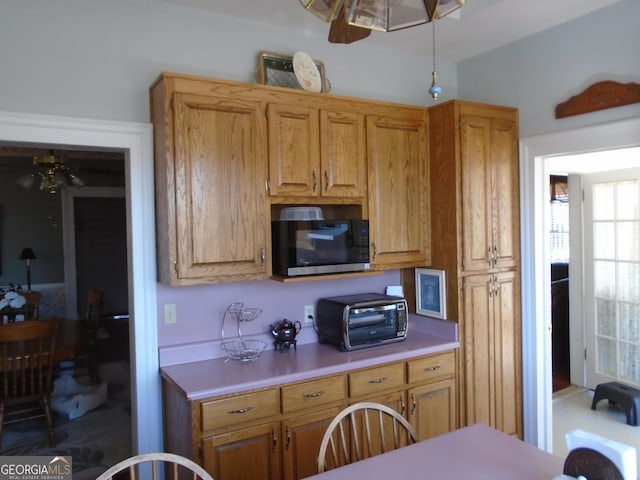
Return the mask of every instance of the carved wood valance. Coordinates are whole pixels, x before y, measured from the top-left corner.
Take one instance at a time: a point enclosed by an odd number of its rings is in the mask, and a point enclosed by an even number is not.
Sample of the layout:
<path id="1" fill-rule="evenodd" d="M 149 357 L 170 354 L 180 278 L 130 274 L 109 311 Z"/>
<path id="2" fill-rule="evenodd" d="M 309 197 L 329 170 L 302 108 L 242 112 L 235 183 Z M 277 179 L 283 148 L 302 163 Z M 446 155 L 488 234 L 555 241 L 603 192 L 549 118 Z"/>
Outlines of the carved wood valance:
<path id="1" fill-rule="evenodd" d="M 612 81 L 603 81 L 593 84 L 581 93 L 556 106 L 555 114 L 556 118 L 563 118 L 631 104 L 636 103 L 640 103 L 640 83 L 628 83 L 624 84 Z"/>

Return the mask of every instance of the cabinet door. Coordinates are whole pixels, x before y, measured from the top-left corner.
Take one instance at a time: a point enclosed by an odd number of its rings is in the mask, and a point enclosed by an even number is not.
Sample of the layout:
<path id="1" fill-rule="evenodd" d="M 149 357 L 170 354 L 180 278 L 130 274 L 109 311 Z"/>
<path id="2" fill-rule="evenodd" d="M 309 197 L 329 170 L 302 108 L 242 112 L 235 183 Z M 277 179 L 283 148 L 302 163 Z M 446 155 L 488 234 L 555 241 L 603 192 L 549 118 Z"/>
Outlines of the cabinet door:
<path id="1" fill-rule="evenodd" d="M 491 180 L 492 176 L 491 141 L 491 122 L 490 118 L 463 115 L 461 119 L 461 175 L 462 179 L 461 191 L 463 220 L 462 224 L 463 236 L 463 253 L 462 263 L 464 271 L 474 271 L 487 270 L 493 266 L 492 262 L 494 245 L 492 235 L 492 197 Z"/>
<path id="2" fill-rule="evenodd" d="M 366 170 L 364 118 L 362 114 L 320 110 L 320 136 L 321 180 L 322 186 L 321 195 L 325 197 L 365 197 L 367 176 Z"/>
<path id="3" fill-rule="evenodd" d="M 483 423 L 495 427 L 495 361 L 493 311 L 493 274 L 468 276 L 464 280 L 464 361 L 466 404 L 466 424 Z"/>
<path id="4" fill-rule="evenodd" d="M 295 480 L 308 477 L 318 473 L 317 462 L 321 442 L 329 424 L 342 408 L 342 406 L 325 409 L 315 413 L 302 415 L 285 420 L 282 424 L 283 452 L 283 468 L 285 480 Z"/>
<path id="5" fill-rule="evenodd" d="M 269 104 L 268 109 L 269 165 L 269 190 L 271 196 L 301 196 L 306 197 L 319 195 L 320 185 L 319 116 L 317 109 L 300 106 L 273 104 Z"/>
<path id="6" fill-rule="evenodd" d="M 513 267 L 519 263 L 519 181 L 516 122 L 512 121 L 467 115 L 461 115 L 461 149 L 463 232 L 463 270 L 468 271 L 479 271 L 501 267 Z"/>
<path id="7" fill-rule="evenodd" d="M 518 265 L 520 245 L 519 238 L 519 174 L 517 134 L 515 122 L 503 120 L 492 120 L 491 135 L 491 155 L 493 168 L 494 200 L 493 242 L 495 249 L 495 267 L 512 267 Z"/>
<path id="8" fill-rule="evenodd" d="M 205 281 L 224 276 L 239 278 L 265 278 L 267 274 L 266 258 L 267 252 L 266 196 L 263 184 L 266 174 L 266 133 L 263 106 L 257 103 L 176 93 L 174 97 L 175 133 L 175 194 L 175 207 L 176 247 L 177 251 L 176 274 L 179 279 L 200 279 Z"/>
<path id="9" fill-rule="evenodd" d="M 495 328 L 494 333 L 496 368 L 496 392 L 495 396 L 496 414 L 496 428 L 508 434 L 522 437 L 522 410 L 521 333 L 520 278 L 517 272 L 497 273 L 494 278 L 494 303 L 493 307 Z"/>
<path id="10" fill-rule="evenodd" d="M 482 422 L 511 435 L 522 436 L 522 407 L 520 297 L 519 274 L 515 271 L 501 273 L 469 276 L 464 279 L 464 311 L 465 333 L 464 348 L 466 380 L 466 424 Z"/>
<path id="11" fill-rule="evenodd" d="M 455 390 L 455 380 L 451 378 L 426 385 L 413 388 L 408 391 L 409 399 L 409 419 L 415 430 L 420 441 L 453 431 L 456 427 Z"/>
<path id="12" fill-rule="evenodd" d="M 369 200 L 371 258 L 372 267 L 376 269 L 400 268 L 426 265 L 430 262 L 428 200 L 429 196 L 427 151 L 426 114 L 413 113 L 404 117 L 367 116 L 367 127 L 368 196 Z"/>
<path id="13" fill-rule="evenodd" d="M 279 422 L 273 422 L 244 429 L 240 429 L 229 433 L 209 437 L 202 439 L 203 457 L 203 467 L 217 480 L 245 480 L 249 479 L 262 480 L 280 479 L 281 472 L 279 434 Z"/>

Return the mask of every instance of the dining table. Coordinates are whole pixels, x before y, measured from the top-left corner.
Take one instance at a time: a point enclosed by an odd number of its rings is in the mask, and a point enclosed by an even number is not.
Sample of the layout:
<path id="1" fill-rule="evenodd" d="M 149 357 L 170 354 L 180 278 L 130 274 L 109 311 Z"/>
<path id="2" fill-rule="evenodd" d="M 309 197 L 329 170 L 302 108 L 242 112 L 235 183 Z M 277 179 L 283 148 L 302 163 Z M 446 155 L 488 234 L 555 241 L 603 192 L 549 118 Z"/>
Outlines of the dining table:
<path id="1" fill-rule="evenodd" d="M 515 437 L 510 436 L 484 424 L 473 424 L 439 436 L 312 476 L 307 478 L 315 480 L 392 479 L 450 480 L 551 480 L 563 474 L 564 459 L 542 450 Z"/>

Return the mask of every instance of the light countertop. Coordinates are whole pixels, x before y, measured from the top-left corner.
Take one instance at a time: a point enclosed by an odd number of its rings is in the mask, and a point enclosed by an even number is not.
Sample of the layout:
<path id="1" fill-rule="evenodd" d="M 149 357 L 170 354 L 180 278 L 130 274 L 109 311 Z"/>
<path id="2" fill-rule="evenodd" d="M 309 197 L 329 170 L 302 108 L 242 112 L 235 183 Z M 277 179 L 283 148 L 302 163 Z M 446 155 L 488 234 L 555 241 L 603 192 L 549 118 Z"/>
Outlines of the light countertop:
<path id="1" fill-rule="evenodd" d="M 287 383 L 306 380 L 314 377 L 340 373 L 345 371 L 373 366 L 459 348 L 457 324 L 441 320 L 421 318 L 418 323 L 410 319 L 409 332 L 405 341 L 346 352 L 339 351 L 335 346 L 316 343 L 306 343 L 282 352 L 271 349 L 265 350 L 255 362 L 225 361 L 225 358 L 215 358 L 186 363 L 165 366 L 160 369 L 163 378 L 173 383 L 184 393 L 188 400 L 200 400 L 209 397 L 235 393 Z"/>

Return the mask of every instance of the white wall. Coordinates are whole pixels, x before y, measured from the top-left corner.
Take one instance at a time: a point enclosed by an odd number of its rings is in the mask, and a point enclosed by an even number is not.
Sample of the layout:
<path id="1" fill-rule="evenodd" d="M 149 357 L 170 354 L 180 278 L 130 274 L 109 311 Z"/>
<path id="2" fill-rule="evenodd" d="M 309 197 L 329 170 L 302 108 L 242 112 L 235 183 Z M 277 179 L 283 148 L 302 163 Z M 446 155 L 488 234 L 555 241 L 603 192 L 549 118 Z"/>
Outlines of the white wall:
<path id="1" fill-rule="evenodd" d="M 640 82 L 640 0 L 625 0 L 591 14 L 499 48 L 485 54 L 458 63 L 458 91 L 461 98 L 516 107 L 520 110 L 520 136 L 524 137 L 640 116 L 640 104 L 557 120 L 554 115 L 556 105 L 579 93 L 594 83 L 605 80 L 612 80 L 625 83 L 631 81 Z"/>
<path id="2" fill-rule="evenodd" d="M 253 81 L 258 55 L 261 50 L 292 54 L 299 49 L 324 62 L 333 93 L 423 105 L 433 102 L 427 93 L 431 72 L 431 59 L 408 56 L 374 47 L 365 41 L 347 45 L 330 44 L 326 36 L 310 37 L 308 32 L 273 28 L 215 14 L 212 10 L 184 7 L 162 0 L 22 0 L 1 2 L 0 11 L 0 110 L 41 113 L 144 122 L 149 122 L 148 88 L 162 70 L 242 81 Z M 438 61 L 439 80 L 444 90 L 443 99 L 455 97 L 456 75 L 454 64 Z M 291 9 L 305 18 L 310 15 L 296 0 L 292 0 Z"/>

